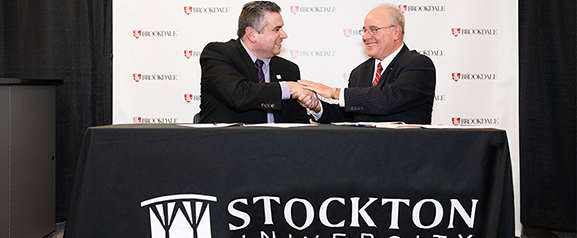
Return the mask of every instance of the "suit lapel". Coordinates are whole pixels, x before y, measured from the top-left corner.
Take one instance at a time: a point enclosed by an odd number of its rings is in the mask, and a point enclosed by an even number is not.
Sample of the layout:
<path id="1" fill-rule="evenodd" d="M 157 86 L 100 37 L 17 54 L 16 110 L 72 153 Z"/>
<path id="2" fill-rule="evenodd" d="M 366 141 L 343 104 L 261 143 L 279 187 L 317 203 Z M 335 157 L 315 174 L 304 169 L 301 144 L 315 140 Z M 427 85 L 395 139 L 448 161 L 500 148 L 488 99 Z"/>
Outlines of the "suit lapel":
<path id="1" fill-rule="evenodd" d="M 388 82 L 390 78 L 389 76 L 394 68 L 395 68 L 396 61 L 394 60 L 387 66 L 389 67 L 384 68 L 384 72 L 383 72 L 379 81 L 377 85 L 379 87 L 384 84 L 388 83 L 390 82 Z"/>
<path id="2" fill-rule="evenodd" d="M 249 81 L 254 82 L 259 82 L 258 77 L 258 73 L 255 65 L 250 56 L 243 46 L 242 45 L 240 41 L 240 39 L 239 39 L 235 41 L 235 45 L 240 54 L 242 65 L 243 63 L 244 68 L 248 70 L 248 75 L 245 75 Z"/>
<path id="3" fill-rule="evenodd" d="M 272 57 L 270 63 L 269 62 L 269 67 L 270 73 L 269 71 L 270 80 L 271 82 L 275 82 L 282 81 L 283 79 L 281 73 L 281 65 L 277 63 L 273 63 L 276 62 L 277 56 L 273 56 L 275 57 Z M 279 78 L 280 76 L 280 80 Z"/>
<path id="4" fill-rule="evenodd" d="M 370 87 L 372 83 L 374 70 L 375 59 L 371 58 L 362 66 L 360 79 L 357 86 L 351 85 L 354 87 Z"/>
<path id="5" fill-rule="evenodd" d="M 378 84 L 376 85 L 380 87 L 384 84 L 389 83 L 391 83 L 388 81 L 392 80 L 392 76 L 391 78 L 390 75 L 395 69 L 396 71 L 396 66 L 398 62 L 399 57 L 403 54 L 409 51 L 406 45 L 403 45 L 402 49 L 400 51 L 386 68 L 384 68 L 384 71 Z"/>

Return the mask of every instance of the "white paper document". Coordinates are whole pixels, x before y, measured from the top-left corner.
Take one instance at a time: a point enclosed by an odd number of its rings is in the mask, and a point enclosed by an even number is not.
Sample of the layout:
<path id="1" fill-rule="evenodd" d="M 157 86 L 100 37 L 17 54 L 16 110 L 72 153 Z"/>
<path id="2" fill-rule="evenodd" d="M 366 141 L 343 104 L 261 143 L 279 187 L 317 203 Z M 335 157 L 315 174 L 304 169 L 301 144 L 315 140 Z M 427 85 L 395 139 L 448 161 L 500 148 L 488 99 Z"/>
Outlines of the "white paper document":
<path id="1" fill-rule="evenodd" d="M 236 126 L 240 126 L 245 125 L 242 123 L 199 123 L 195 124 L 177 124 L 178 126 L 182 126 L 196 128 L 218 128 Z"/>
<path id="2" fill-rule="evenodd" d="M 332 123 L 330 124 L 341 126 L 362 127 L 366 127 L 385 128 L 419 128 L 420 126 L 421 125 L 416 125 L 406 124 L 402 122 L 340 122 L 338 123 Z"/>
<path id="3" fill-rule="evenodd" d="M 196 124 L 188 123 L 184 123 L 180 124 L 176 124 L 179 126 L 182 126 L 194 128 L 219 128 L 235 126 L 252 127 L 258 127 L 281 128 L 288 128 L 299 127 L 314 126 L 318 126 L 318 124 L 293 123 L 269 123 L 255 124 L 233 123 L 200 123 Z"/>
<path id="4" fill-rule="evenodd" d="M 284 128 L 303 127 L 314 126 L 318 126 L 318 124 L 314 124 L 296 123 L 263 123 L 261 124 L 246 124 L 243 126 L 248 127 L 261 127 L 280 128 Z"/>

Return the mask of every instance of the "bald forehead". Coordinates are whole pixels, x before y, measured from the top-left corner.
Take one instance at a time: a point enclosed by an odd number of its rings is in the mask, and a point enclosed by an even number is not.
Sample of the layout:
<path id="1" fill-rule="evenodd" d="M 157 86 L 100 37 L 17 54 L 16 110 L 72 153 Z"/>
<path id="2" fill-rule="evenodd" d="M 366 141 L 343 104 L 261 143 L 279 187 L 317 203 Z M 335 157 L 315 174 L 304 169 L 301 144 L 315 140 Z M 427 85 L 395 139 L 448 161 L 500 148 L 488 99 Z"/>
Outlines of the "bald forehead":
<path id="1" fill-rule="evenodd" d="M 389 12 L 390 10 L 388 6 L 382 6 L 373 9 L 369 12 L 365 18 L 365 20 L 370 20 L 368 19 L 376 20 L 382 22 L 388 22 L 389 16 Z"/>
<path id="2" fill-rule="evenodd" d="M 389 9 L 390 7 L 388 6 L 379 6 L 381 7 L 377 7 L 370 11 L 373 12 L 374 12 L 378 14 L 384 14 L 388 15 L 388 11 L 391 9 Z"/>

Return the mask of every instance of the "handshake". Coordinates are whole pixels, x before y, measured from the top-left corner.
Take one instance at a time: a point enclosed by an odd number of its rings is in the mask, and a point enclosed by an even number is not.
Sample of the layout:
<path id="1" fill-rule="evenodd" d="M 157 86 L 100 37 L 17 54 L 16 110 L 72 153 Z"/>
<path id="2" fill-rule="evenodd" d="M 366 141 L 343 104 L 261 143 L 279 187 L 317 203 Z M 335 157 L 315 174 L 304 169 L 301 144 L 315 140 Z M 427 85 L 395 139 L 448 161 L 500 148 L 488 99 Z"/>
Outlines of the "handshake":
<path id="1" fill-rule="evenodd" d="M 317 94 L 323 97 L 328 98 L 335 98 L 335 91 L 333 91 L 331 87 L 318 83 L 306 80 L 300 80 L 297 82 L 288 82 L 290 90 L 291 96 L 293 99 L 297 99 L 301 106 L 305 107 L 318 113 L 321 111 L 321 106 Z"/>

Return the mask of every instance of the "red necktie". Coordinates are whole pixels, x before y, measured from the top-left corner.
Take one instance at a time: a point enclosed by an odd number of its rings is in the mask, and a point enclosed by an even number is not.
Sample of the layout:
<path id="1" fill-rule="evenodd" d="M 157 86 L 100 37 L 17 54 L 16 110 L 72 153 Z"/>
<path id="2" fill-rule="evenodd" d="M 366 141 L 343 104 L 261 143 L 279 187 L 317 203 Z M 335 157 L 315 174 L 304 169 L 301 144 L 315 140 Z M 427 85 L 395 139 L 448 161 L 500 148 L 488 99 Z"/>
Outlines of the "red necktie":
<path id="1" fill-rule="evenodd" d="M 377 70 L 375 78 L 372 84 L 372 86 L 376 86 L 381 76 L 382 69 L 383 69 L 381 64 L 380 62 L 377 66 Z"/>

